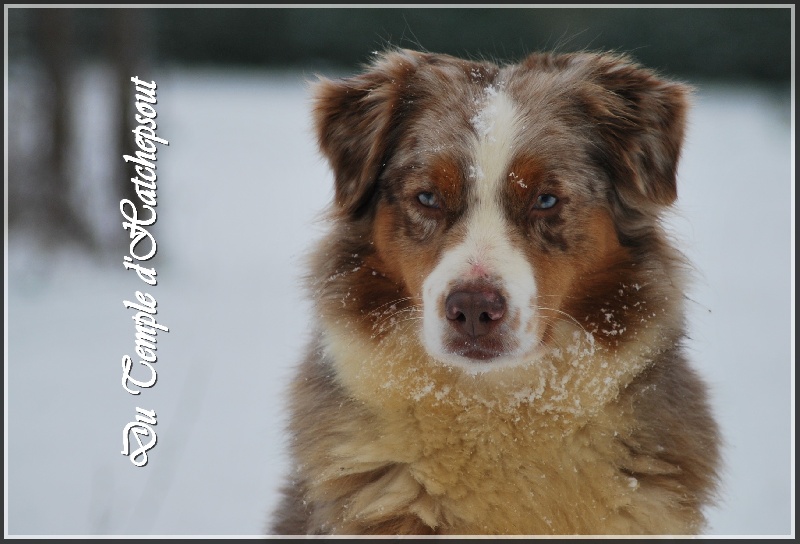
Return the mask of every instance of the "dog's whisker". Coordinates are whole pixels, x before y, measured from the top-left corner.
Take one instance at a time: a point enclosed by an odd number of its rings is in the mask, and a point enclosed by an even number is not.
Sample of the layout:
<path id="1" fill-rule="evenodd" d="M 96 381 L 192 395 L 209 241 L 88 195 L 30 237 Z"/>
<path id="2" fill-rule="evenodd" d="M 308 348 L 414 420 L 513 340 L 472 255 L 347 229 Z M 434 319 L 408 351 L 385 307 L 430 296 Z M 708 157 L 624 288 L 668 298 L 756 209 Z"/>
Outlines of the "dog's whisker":
<path id="1" fill-rule="evenodd" d="M 399 309 L 389 314 L 376 316 L 380 318 L 373 323 L 373 328 L 382 326 L 386 323 L 397 319 L 397 316 L 404 314 L 413 313 L 422 313 L 421 309 L 411 306 L 413 307 L 408 307 Z"/>
<path id="2" fill-rule="evenodd" d="M 563 320 L 566 322 L 571 322 L 580 327 L 582 331 L 588 334 L 588 332 L 582 324 L 573 316 L 563 311 L 558 309 L 541 306 L 540 305 L 539 309 L 551 312 L 555 312 L 559 316 L 554 316 L 554 318 Z M 565 316 L 568 319 L 564 319 Z"/>
<path id="3" fill-rule="evenodd" d="M 369 310 L 364 313 L 363 320 L 378 318 L 381 318 L 385 315 L 407 308 L 416 306 L 414 305 L 405 305 L 403 304 L 414 299 L 411 297 L 404 297 L 402 298 L 394 299 Z M 400 308 L 396 307 L 400 305 Z"/>

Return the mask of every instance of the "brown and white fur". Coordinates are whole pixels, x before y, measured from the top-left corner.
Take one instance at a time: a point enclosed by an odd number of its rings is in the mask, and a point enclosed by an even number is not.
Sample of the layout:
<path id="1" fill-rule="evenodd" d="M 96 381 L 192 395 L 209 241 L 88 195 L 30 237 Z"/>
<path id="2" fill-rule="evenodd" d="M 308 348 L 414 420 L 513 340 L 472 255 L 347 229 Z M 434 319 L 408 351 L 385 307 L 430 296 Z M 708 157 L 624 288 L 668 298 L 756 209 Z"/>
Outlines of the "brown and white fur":
<path id="1" fill-rule="evenodd" d="M 703 509 L 714 497 L 718 466 L 718 433 L 703 384 L 683 356 L 685 264 L 663 233 L 660 216 L 676 200 L 676 172 L 690 93 L 684 85 L 664 80 L 623 56 L 608 54 L 533 54 L 517 64 L 504 66 L 400 49 L 379 55 L 363 74 L 340 80 L 321 80 L 315 88 L 314 116 L 319 143 L 335 174 L 335 197 L 330 216 L 331 230 L 312 256 L 309 283 L 316 307 L 314 340 L 292 386 L 290 431 L 293 469 L 269 532 L 288 534 L 696 534 L 704 528 Z"/>

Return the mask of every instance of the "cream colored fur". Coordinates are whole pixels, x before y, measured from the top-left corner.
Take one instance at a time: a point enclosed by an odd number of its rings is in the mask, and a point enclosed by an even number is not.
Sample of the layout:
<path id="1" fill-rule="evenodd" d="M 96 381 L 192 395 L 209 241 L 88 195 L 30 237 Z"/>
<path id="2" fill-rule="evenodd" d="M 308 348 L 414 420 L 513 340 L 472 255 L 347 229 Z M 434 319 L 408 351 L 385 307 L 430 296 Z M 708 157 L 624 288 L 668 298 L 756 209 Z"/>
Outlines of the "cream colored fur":
<path id="1" fill-rule="evenodd" d="M 337 479 L 386 467 L 387 472 L 343 502 L 331 530 L 335 533 L 359 532 L 358 528 L 404 512 L 418 516 L 425 524 L 446 534 L 690 534 L 698 529 L 678 505 L 679 497 L 660 487 L 644 487 L 636 478 L 624 476 L 618 469 L 625 466 L 649 474 L 670 474 L 680 469 L 655 458 L 633 458 L 619 443 L 619 434 L 628 435 L 634 422 L 614 399 L 650 360 L 654 338 L 643 338 L 618 354 L 605 353 L 593 343 L 591 335 L 566 325 L 561 331 L 575 348 L 552 354 L 535 364 L 474 375 L 431 361 L 406 324 L 377 344 L 346 329 L 330 328 L 325 337 L 326 353 L 334 363 L 338 383 L 363 406 L 368 417 L 354 419 L 344 412 L 332 422 L 342 426 L 338 444 L 331 444 L 324 461 L 314 466 L 312 496 L 324 502 L 327 488 L 336 486 Z M 541 384 L 535 390 L 525 384 Z M 570 512 L 560 510 L 569 504 Z"/>

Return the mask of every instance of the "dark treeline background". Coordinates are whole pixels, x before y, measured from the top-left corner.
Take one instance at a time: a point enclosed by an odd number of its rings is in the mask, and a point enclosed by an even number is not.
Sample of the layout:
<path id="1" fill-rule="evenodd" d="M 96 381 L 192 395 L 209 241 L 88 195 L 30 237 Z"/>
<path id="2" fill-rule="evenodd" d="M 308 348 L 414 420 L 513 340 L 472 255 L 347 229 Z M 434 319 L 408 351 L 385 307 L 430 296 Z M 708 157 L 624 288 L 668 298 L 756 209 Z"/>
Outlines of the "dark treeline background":
<path id="1" fill-rule="evenodd" d="M 788 81 L 791 70 L 791 9 L 785 8 L 437 8 L 175 8 L 126 10 L 135 16 L 130 25 L 119 27 L 118 32 L 130 34 L 133 47 L 145 48 L 153 60 L 166 63 L 211 64 L 284 67 L 321 64 L 351 66 L 366 60 L 370 52 L 390 44 L 466 56 L 511 60 L 535 50 L 609 49 L 630 52 L 641 62 L 673 74 L 713 78 Z M 75 54 L 87 58 L 103 57 L 113 9 L 69 9 L 74 37 Z M 9 60 L 42 53 L 42 36 L 35 32 L 37 9 L 9 9 Z"/>
<path id="2" fill-rule="evenodd" d="M 85 208 L 86 189 L 78 187 L 74 165 L 76 72 L 88 65 L 106 65 L 108 93 L 113 96 L 111 139 L 117 147 L 114 158 L 130 150 L 122 148 L 133 122 L 133 86 L 124 84 L 133 72 L 174 66 L 352 70 L 369 59 L 372 52 L 390 46 L 409 47 L 475 58 L 514 60 L 535 50 L 612 50 L 631 54 L 635 60 L 666 74 L 693 82 L 718 81 L 766 84 L 788 89 L 791 76 L 793 11 L 788 5 L 774 8 L 731 7 L 709 8 L 278 8 L 6 8 L 8 69 L 8 220 L 10 229 L 23 225 L 45 234 L 44 239 L 54 246 L 69 240 L 94 251 L 120 242 L 103 238 L 102 228 L 75 210 Z M 114 160 L 103 177 L 123 181 L 109 191 L 111 199 L 130 198 L 132 189 L 120 160 Z M 115 224 L 115 237 L 123 234 Z"/>

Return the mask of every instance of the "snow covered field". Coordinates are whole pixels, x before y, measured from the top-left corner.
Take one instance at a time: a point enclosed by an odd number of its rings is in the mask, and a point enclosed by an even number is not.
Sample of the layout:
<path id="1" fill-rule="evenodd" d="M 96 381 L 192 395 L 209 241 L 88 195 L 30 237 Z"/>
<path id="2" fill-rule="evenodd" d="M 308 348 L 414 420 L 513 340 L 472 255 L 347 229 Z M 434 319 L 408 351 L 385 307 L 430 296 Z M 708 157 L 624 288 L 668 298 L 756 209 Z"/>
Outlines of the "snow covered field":
<path id="1" fill-rule="evenodd" d="M 146 285 L 121 266 L 126 247 L 110 263 L 99 263 L 69 250 L 45 253 L 12 236 L 7 252 L 6 457 L 6 535 L 138 534 L 151 535 L 254 535 L 262 533 L 285 468 L 283 391 L 308 335 L 309 310 L 298 285 L 304 253 L 321 229 L 314 219 L 331 197 L 331 177 L 310 135 L 308 93 L 301 74 L 166 71 L 138 76 L 158 81 L 158 134 L 171 144 L 158 150 L 158 255 L 153 261 L 160 282 L 150 290 L 158 302 L 158 320 L 171 330 L 158 336 L 158 383 L 135 398 L 120 387 L 122 355 L 134 355 L 132 312 L 122 305 Z M 670 224 L 698 271 L 691 307 L 691 355 L 712 388 L 713 403 L 726 439 L 724 482 L 719 506 L 709 512 L 711 535 L 794 535 L 793 183 L 794 173 L 788 96 L 753 87 L 699 86 L 679 176 L 679 205 Z M 121 160 L 107 147 L 103 117 L 108 108 L 98 74 L 85 79 L 81 169 L 101 179 L 105 160 Z M 156 411 L 158 441 L 145 468 L 136 468 L 121 454 L 123 426 L 134 418 L 136 406 Z M 96 218 L 104 205 L 119 224 L 118 204 L 98 190 L 86 201 L 86 213 Z"/>

